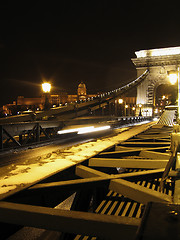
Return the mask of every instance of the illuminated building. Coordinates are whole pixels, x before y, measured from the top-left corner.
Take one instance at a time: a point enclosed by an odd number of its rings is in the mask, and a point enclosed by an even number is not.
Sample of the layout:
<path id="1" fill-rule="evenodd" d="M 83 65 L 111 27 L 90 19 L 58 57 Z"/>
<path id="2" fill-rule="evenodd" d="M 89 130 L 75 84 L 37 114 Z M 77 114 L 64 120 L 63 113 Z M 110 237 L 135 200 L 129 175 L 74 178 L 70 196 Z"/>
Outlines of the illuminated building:
<path id="1" fill-rule="evenodd" d="M 167 105 L 171 104 L 174 100 L 174 95 L 178 92 L 175 93 L 173 89 L 170 85 L 169 73 L 175 73 L 176 73 L 180 64 L 180 47 L 170 47 L 166 48 L 160 48 L 154 49 L 142 50 L 135 52 L 137 58 L 132 58 L 132 62 L 133 62 L 136 68 L 137 72 L 137 78 L 144 72 L 148 69 L 148 73 L 146 77 L 137 87 L 137 96 L 136 105 L 142 104 L 142 116 L 153 116 L 157 114 L 157 111 L 162 112 L 162 106 L 161 104 L 159 110 L 157 110 L 157 103 L 159 106 L 158 100 L 159 90 L 161 86 L 167 87 L 168 92 L 167 90 L 163 95 L 166 93 L 166 95 L 171 95 L 171 97 L 166 104 Z M 177 75 L 171 74 L 171 80 L 175 81 L 177 79 Z M 139 109 L 136 110 L 139 112 Z"/>
<path id="2" fill-rule="evenodd" d="M 99 95 L 103 95 L 103 93 L 101 94 L 87 94 L 87 91 L 85 83 L 81 82 L 78 86 L 77 90 L 77 94 L 67 94 L 67 92 L 63 91 L 59 91 L 58 93 L 48 94 L 48 102 L 50 103 L 50 107 L 58 107 L 62 105 L 65 105 L 69 103 L 88 101 L 93 100 L 93 98 Z M 45 98 L 44 92 L 41 97 L 37 98 L 27 98 L 23 96 L 18 96 L 16 103 L 4 105 L 1 111 L 0 109 L 0 111 L 2 116 L 9 115 L 13 115 L 19 113 L 23 113 L 31 110 L 33 111 L 44 110 Z M 136 97 L 133 97 L 131 93 L 130 96 L 122 96 L 123 100 L 122 105 L 121 107 L 119 103 L 117 106 L 117 100 L 116 100 L 105 107 L 103 109 L 104 114 L 117 115 L 123 115 L 124 113 L 124 109 L 123 105 L 128 105 L 128 108 L 126 110 L 126 114 L 128 115 L 132 114 L 132 109 L 135 105 L 136 99 Z"/>
<path id="3" fill-rule="evenodd" d="M 82 81 L 78 86 L 77 94 L 78 100 L 81 100 L 82 98 L 82 100 L 87 98 L 86 87 L 86 86 Z"/>
<path id="4" fill-rule="evenodd" d="M 39 110 L 43 110 L 43 108 L 45 101 L 45 94 L 43 93 L 41 97 L 37 98 L 27 98 L 23 96 L 18 96 L 17 101 L 13 102 L 13 104 L 7 104 L 3 106 L 0 110 L 1 115 L 13 115 L 18 112 L 22 112 L 30 109 L 34 111 Z M 76 101 L 81 101 L 97 96 L 97 94 L 95 94 L 87 95 L 86 86 L 86 85 L 82 82 L 78 85 L 77 94 L 67 94 L 67 92 L 63 91 L 58 91 L 58 93 L 56 93 L 48 94 L 48 100 L 52 108 L 53 107 L 58 107 L 67 103 L 78 102 Z"/>

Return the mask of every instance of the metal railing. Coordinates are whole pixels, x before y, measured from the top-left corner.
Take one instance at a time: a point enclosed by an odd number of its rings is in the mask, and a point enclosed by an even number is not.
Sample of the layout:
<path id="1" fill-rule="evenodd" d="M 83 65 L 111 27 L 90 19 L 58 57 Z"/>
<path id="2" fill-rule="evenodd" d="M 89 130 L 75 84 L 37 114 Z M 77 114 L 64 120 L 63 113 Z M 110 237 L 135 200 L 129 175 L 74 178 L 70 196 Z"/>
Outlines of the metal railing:
<path id="1" fill-rule="evenodd" d="M 58 137 L 58 133 L 57 135 L 58 130 L 62 129 L 64 125 L 68 123 L 65 119 L 64 121 L 46 121 L 24 122 L 19 123 L 1 124 L 0 127 L 0 148 L 1 150 L 6 149 L 10 147 L 19 147 L 24 146 L 28 144 L 36 143 L 40 142 L 54 139 Z M 107 117 L 99 118 L 93 118 L 91 119 L 87 118 L 84 120 L 84 124 L 105 123 L 105 122 L 113 128 L 122 126 L 122 125 L 139 122 L 146 120 L 150 120 L 150 118 L 140 116 L 136 117 L 135 116 L 117 117 L 113 117 L 105 116 Z M 83 123 L 79 123 L 82 124 L 83 127 Z"/>

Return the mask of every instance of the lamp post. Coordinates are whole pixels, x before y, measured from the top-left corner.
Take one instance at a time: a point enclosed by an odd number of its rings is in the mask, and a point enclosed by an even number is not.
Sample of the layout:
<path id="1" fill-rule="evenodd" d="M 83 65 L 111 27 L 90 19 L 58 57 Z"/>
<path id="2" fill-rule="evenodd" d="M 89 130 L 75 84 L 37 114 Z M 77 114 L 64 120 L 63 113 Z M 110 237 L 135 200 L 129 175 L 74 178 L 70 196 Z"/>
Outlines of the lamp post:
<path id="1" fill-rule="evenodd" d="M 132 107 L 133 116 L 135 116 L 135 112 L 136 108 L 134 107 Z"/>
<path id="2" fill-rule="evenodd" d="M 118 103 L 120 104 L 120 115 L 123 116 L 123 108 L 122 110 L 123 99 L 118 99 Z"/>
<path id="3" fill-rule="evenodd" d="M 129 115 L 128 112 L 128 107 L 129 107 L 126 103 L 125 106 L 125 116 Z"/>
<path id="4" fill-rule="evenodd" d="M 176 83 L 177 81 L 178 89 L 178 122 L 180 119 L 180 85 L 179 87 L 180 81 L 180 69 L 178 66 L 177 71 L 170 71 L 168 72 L 170 83 L 173 85 L 177 84 Z"/>
<path id="5" fill-rule="evenodd" d="M 123 103 L 123 99 L 118 99 L 118 103 L 121 104 Z"/>
<path id="6" fill-rule="evenodd" d="M 142 116 L 141 107 L 142 109 L 142 104 L 140 102 L 139 106 L 140 110 L 139 112 L 139 116 Z"/>
<path id="7" fill-rule="evenodd" d="M 48 110 L 50 106 L 49 99 L 49 95 L 51 88 L 51 84 L 46 82 L 42 84 L 42 89 L 44 93 L 45 99 L 44 106 L 44 110 Z"/>

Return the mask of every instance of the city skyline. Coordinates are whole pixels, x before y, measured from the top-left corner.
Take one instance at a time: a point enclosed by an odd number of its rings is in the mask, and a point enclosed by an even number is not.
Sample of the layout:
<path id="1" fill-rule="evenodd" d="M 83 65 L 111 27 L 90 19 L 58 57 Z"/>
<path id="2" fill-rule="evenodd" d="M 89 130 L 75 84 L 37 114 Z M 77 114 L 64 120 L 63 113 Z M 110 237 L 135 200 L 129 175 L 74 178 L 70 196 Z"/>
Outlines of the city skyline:
<path id="1" fill-rule="evenodd" d="M 139 50 L 173 46 L 180 46 L 178 27 L 180 22 L 177 18 L 176 9 L 173 5 L 157 4 L 156 0 L 149 4 L 142 1 L 129 1 L 123 4 L 119 1 L 85 1 L 81 4 L 74 1 L 61 1 L 60 5 L 51 4 L 40 1 L 36 1 L 36 5 L 24 3 L 20 4 L 16 3 L 0 3 L 1 19 L 0 58 L 1 69 L 0 74 L 1 87 L 0 96 L 0 106 L 16 99 L 18 95 L 32 96 L 34 97 L 39 96 L 42 80 L 45 79 L 52 82 L 52 86 L 57 90 L 65 89 L 72 94 L 76 88 L 78 82 L 83 81 L 86 83 L 89 92 L 106 91 L 119 87 L 136 78 L 136 70 L 131 61 L 131 58 L 135 57 L 135 51 Z"/>

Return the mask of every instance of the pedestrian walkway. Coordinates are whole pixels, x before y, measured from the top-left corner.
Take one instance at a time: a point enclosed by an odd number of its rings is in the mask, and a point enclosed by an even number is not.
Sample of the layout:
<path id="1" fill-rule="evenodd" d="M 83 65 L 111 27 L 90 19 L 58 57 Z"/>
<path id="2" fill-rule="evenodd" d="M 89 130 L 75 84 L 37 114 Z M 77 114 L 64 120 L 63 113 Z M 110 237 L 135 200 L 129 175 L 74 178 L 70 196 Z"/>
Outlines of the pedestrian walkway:
<path id="1" fill-rule="evenodd" d="M 161 124 L 167 126 L 173 126 L 173 124 L 175 117 L 175 110 L 165 110 L 161 116 L 158 122 L 158 124 Z"/>

